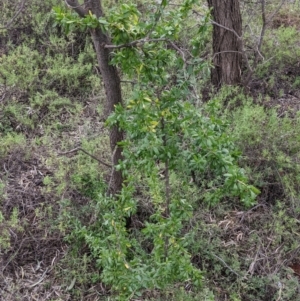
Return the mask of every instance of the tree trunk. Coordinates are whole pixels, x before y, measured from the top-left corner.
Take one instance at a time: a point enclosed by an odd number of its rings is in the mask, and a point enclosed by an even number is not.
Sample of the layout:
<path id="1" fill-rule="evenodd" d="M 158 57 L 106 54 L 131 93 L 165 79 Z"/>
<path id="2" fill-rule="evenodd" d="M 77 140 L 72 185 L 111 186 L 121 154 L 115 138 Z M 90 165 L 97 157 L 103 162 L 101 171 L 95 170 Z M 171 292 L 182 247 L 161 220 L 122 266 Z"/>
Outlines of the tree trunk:
<path id="1" fill-rule="evenodd" d="M 223 84 L 232 85 L 241 84 L 242 43 L 241 39 L 242 33 L 242 22 L 239 4 L 239 0 L 208 0 L 208 4 L 211 9 L 214 22 L 213 27 L 213 63 L 214 67 L 211 74 L 212 84 L 218 88 Z"/>
<path id="2" fill-rule="evenodd" d="M 106 110 L 107 114 L 111 114 L 114 110 L 116 104 L 122 104 L 122 98 L 120 80 L 117 69 L 114 66 L 110 65 L 110 50 L 105 48 L 104 46 L 110 43 L 109 37 L 99 28 L 91 29 L 91 35 L 97 56 L 97 59 L 105 89 L 106 97 Z M 109 192 L 114 195 L 121 191 L 123 181 L 122 172 L 115 169 L 114 166 L 118 164 L 119 161 L 123 159 L 122 152 L 122 148 L 117 144 L 123 140 L 124 135 L 123 131 L 119 130 L 118 126 L 115 126 L 110 129 L 110 146 L 112 154 L 112 158 L 113 170 L 111 176 Z M 101 5 L 101 0 L 86 0 L 85 6 L 80 5 L 77 0 L 66 0 L 67 4 L 71 7 L 82 17 L 83 17 L 90 11 L 98 17 L 103 16 L 103 11 Z"/>

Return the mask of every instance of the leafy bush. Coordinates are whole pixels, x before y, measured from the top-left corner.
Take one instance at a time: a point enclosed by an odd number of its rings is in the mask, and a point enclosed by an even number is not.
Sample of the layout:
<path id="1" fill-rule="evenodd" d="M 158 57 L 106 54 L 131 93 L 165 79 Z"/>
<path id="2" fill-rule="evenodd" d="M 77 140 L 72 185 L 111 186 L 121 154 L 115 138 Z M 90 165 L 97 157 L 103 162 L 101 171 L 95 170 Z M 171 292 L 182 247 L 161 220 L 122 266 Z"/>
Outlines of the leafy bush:
<path id="1" fill-rule="evenodd" d="M 296 200 L 300 192 L 298 183 L 299 179 L 299 169 L 298 165 L 300 142 L 298 133 L 300 129 L 300 120 L 298 116 L 293 119 L 288 117 L 278 118 L 276 109 L 269 109 L 267 112 L 262 105 L 255 105 L 252 103 L 245 103 L 242 107 L 237 109 L 230 113 L 232 120 L 231 133 L 236 136 L 237 143 L 244 155 L 241 161 L 243 165 L 248 166 L 252 169 L 252 181 L 259 187 L 264 188 L 262 195 L 265 201 L 273 203 L 282 197 L 290 203 L 295 210 L 297 206 Z"/>
<path id="2" fill-rule="evenodd" d="M 207 64 L 191 56 L 188 63 L 177 52 L 177 47 L 166 47 L 176 42 L 182 25 L 190 12 L 193 2 L 188 0 L 177 10 L 162 11 L 165 17 L 156 21 L 155 13 L 146 20 L 139 20 L 140 13 L 135 5 L 122 4 L 119 9 L 109 14 L 108 20 L 90 14 L 82 19 L 63 11 L 59 8 L 55 8 L 56 19 L 68 31 L 74 28 L 99 27 L 111 33 L 113 43 L 120 45 L 146 36 L 149 30 L 154 40 L 149 38 L 144 44 L 131 47 L 121 47 L 113 53 L 112 63 L 121 67 L 124 75 L 131 78 L 138 74 L 137 83 L 125 105 L 115 106 L 115 112 L 107 120 L 108 126 L 117 126 L 126 132 L 126 137 L 120 144 L 123 148 L 124 159 L 115 167 L 122 171 L 125 181 L 122 190 L 118 196 L 109 196 L 101 186 L 93 185 L 94 180 L 88 176 L 89 196 L 94 198 L 93 209 L 94 213 L 93 222 L 86 226 L 77 218 L 71 221 L 74 229 L 68 238 L 72 241 L 78 240 L 87 243 L 101 271 L 101 281 L 111 286 L 119 299 L 128 300 L 135 296 L 139 296 L 146 290 L 160 289 L 165 290 L 171 285 L 187 281 L 198 287 L 203 281 L 202 272 L 192 265 L 190 255 L 187 251 L 187 233 L 183 230 L 193 213 L 192 201 L 181 197 L 189 187 L 190 175 L 196 171 L 199 184 L 199 201 L 207 200 L 211 205 L 227 197 L 240 198 L 243 204 L 248 207 L 254 204 L 258 189 L 248 184 L 243 170 L 237 164 L 238 155 L 231 140 L 226 134 L 226 123 L 217 117 L 215 103 L 211 102 L 207 109 L 195 109 L 192 103 L 195 99 L 190 92 L 194 79 Z M 131 218 L 138 217 L 139 204 L 136 191 L 140 185 L 145 187 L 141 197 L 150 209 L 140 228 L 131 230 Z M 174 186 L 180 179 L 183 191 L 178 195 Z M 86 177 L 76 177 L 78 185 L 86 186 Z M 204 34 L 205 25 L 199 33 Z"/>

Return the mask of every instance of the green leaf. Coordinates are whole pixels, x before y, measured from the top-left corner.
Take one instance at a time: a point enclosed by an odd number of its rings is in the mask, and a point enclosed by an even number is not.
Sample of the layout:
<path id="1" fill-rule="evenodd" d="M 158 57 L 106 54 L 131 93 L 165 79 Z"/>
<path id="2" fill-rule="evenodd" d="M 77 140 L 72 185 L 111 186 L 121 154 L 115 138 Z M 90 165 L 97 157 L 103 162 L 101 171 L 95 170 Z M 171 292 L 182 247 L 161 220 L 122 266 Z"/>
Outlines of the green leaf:
<path id="1" fill-rule="evenodd" d="M 257 195 L 261 193 L 261 191 L 255 187 L 251 185 L 249 187 L 253 193 L 255 193 Z"/>

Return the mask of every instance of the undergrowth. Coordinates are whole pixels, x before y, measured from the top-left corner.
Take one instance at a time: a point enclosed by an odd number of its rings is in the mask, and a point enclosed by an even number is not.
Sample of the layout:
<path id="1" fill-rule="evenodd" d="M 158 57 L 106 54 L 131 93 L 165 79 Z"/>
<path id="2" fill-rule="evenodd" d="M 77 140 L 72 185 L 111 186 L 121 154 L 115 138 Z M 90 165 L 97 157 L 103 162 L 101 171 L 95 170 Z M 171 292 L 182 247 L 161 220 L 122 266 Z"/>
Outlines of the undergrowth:
<path id="1" fill-rule="evenodd" d="M 18 25 L 1 32 L 0 71 L 0 255 L 4 259 L 1 271 L 6 280 L 1 280 L 1 292 L 6 300 L 46 296 L 45 290 L 53 289 L 53 300 L 112 300 L 118 297 L 114 292 L 130 285 L 129 293 L 137 293 L 135 298 L 150 300 L 299 300 L 299 282 L 290 266 L 299 262 L 299 200 L 300 110 L 293 106 L 292 113 L 285 108 L 285 102 L 275 103 L 274 98 L 297 94 L 300 86 L 298 67 L 299 47 L 298 15 L 284 10 L 268 28 L 262 49 L 263 58 L 250 85 L 250 94 L 239 88 L 226 87 L 210 97 L 215 99 L 204 105 L 205 117 L 209 116 L 212 107 L 218 111 L 215 117 L 223 132 L 222 141 L 229 142 L 231 153 L 242 173 L 249 178 L 249 184 L 261 190 L 256 203 L 248 208 L 239 201 L 238 197 L 229 193 L 222 197 L 222 202 L 206 202 L 211 190 L 223 182 L 219 179 L 213 182 L 215 174 L 211 171 L 191 173 L 194 167 L 188 159 L 181 161 L 170 174 L 173 198 L 172 203 L 177 223 L 169 223 L 164 216 L 155 215 L 154 200 L 161 213 L 164 209 L 165 168 L 160 159 L 155 161 L 150 177 L 141 167 L 128 169 L 134 178 L 134 193 L 124 196 L 131 206 L 119 206 L 105 193 L 111 170 L 79 149 L 80 148 L 110 165 L 108 130 L 104 123 L 103 103 L 105 97 L 89 37 L 77 31 L 66 37 L 60 28 L 52 28 L 52 17 L 48 14 L 57 1 L 47 1 L 47 7 L 39 1 L 31 0 L 26 12 L 18 17 Z M 170 244 L 177 244 L 181 260 L 169 266 L 159 258 L 165 251 L 155 253 L 153 237 L 159 238 L 159 231 L 170 234 Z M 202 287 L 198 288 L 188 276 L 185 280 L 175 278 L 183 271 L 196 269 L 201 272 Z M 124 261 L 118 261 L 117 234 L 124 234 Z M 4 23 L 12 17 L 12 3 L 3 0 L 1 8 L 5 17 Z M 195 139 L 194 151 L 209 146 L 207 140 Z M 39 291 L 27 287 L 35 283 L 51 271 L 51 276 L 34 287 Z M 132 145 L 127 154 L 132 157 L 137 145 Z M 103 262 L 112 269 L 103 273 Z M 131 97 L 131 88 L 125 88 L 125 95 Z M 181 38 L 185 44 L 192 33 Z M 259 82 L 254 94 L 251 85 Z M 111 265 L 109 258 L 114 257 L 116 265 Z M 188 150 L 185 143 L 181 152 Z M 182 127 L 178 136 L 184 135 Z M 198 45 L 202 51 L 206 45 Z M 143 151 L 151 150 L 149 145 Z"/>

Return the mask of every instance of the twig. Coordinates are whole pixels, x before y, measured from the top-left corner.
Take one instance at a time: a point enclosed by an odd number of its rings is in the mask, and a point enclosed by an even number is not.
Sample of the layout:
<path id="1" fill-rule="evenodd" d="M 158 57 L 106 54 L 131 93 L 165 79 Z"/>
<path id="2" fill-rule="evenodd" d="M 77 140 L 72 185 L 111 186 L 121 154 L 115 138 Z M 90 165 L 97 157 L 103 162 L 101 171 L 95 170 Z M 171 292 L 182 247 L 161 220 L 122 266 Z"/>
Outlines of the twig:
<path id="1" fill-rule="evenodd" d="M 104 48 L 113 49 L 118 49 L 127 47 L 131 47 L 135 46 L 139 44 L 143 44 L 147 42 L 158 42 L 165 41 L 169 42 L 169 40 L 164 38 L 148 39 L 150 38 L 144 38 L 142 39 L 136 40 L 129 43 L 118 45 L 105 45 Z"/>
<path id="2" fill-rule="evenodd" d="M 107 195 L 108 194 L 111 188 L 113 179 L 113 174 L 115 169 L 114 164 L 114 157 L 116 153 L 118 146 L 116 145 L 111 158 L 112 165 L 110 166 L 111 168 L 111 172 L 110 179 L 107 191 Z"/>
<path id="3" fill-rule="evenodd" d="M 5 26 L 0 28 L 0 30 L 7 29 L 9 28 L 16 18 L 17 18 L 24 8 L 24 3 L 25 5 L 26 0 L 22 0 L 21 5 L 20 3 L 20 7 L 19 9 L 11 19 Z"/>
<path id="4" fill-rule="evenodd" d="M 6 264 L 1 271 L 2 277 L 3 275 L 3 273 L 4 271 L 10 263 L 16 256 L 21 248 L 25 240 L 28 240 L 28 238 L 24 238 L 21 242 L 18 248 L 10 257 L 6 263 Z"/>
<path id="5" fill-rule="evenodd" d="M 256 253 L 254 260 L 252 261 L 248 269 L 247 274 L 250 273 L 251 277 L 252 276 L 254 272 L 254 268 L 255 264 L 258 260 L 257 260 L 259 252 L 260 252 L 260 248 Z"/>
<path id="6" fill-rule="evenodd" d="M 149 36 L 157 24 L 162 15 L 163 7 L 163 0 L 162 0 L 160 5 L 159 5 L 155 14 L 154 13 L 155 18 L 153 23 L 151 27 L 148 31 L 147 33 L 147 37 L 149 37 Z"/>
<path id="7" fill-rule="evenodd" d="M 268 24 L 279 10 L 282 6 L 286 0 L 283 0 L 279 6 L 274 12 L 267 20 L 266 16 L 265 5 L 265 0 L 261 0 L 261 12 L 262 22 L 262 26 L 259 38 L 256 49 L 256 55 L 254 61 L 252 70 L 249 73 L 247 77 L 244 82 L 244 85 L 247 86 L 253 73 L 257 66 L 259 61 L 258 58 L 261 57 L 264 61 L 264 58 L 261 53 L 261 49 L 264 37 L 265 37 L 265 32 Z"/>
<path id="8" fill-rule="evenodd" d="M 210 21 L 213 25 L 217 25 L 217 26 L 222 28 L 233 33 L 239 40 L 242 40 L 242 36 L 239 36 L 237 32 L 236 31 L 232 29 L 222 25 L 210 19 Z"/>
<path id="9" fill-rule="evenodd" d="M 4 100 L 6 96 L 6 92 L 4 92 L 0 100 L 0 102 Z"/>
<path id="10" fill-rule="evenodd" d="M 119 81 L 122 83 L 128 83 L 134 85 L 138 84 L 137 83 L 136 81 L 124 80 Z"/>
<path id="11" fill-rule="evenodd" d="M 4 162 L 3 167 L 4 169 L 7 174 L 8 174 L 9 171 L 6 169 L 6 166 Z"/>
<path id="12" fill-rule="evenodd" d="M 210 23 L 214 25 L 218 25 L 217 26 L 222 28 L 233 33 L 239 40 L 242 40 L 242 36 L 239 36 L 237 32 L 234 30 L 218 23 L 211 19 L 209 19 Z M 203 15 L 202 15 L 198 12 L 195 10 L 193 10 L 193 14 L 194 13 L 199 16 L 203 17 Z"/>
<path id="13" fill-rule="evenodd" d="M 168 41 L 174 49 L 178 51 L 181 55 L 184 62 L 186 62 L 185 55 L 183 51 L 173 42 L 172 41 Z"/>
<path id="14" fill-rule="evenodd" d="M 262 19 L 263 23 L 260 36 L 259 41 L 257 47 L 257 51 L 260 55 L 261 57 L 260 51 L 262 44 L 262 42 L 264 37 L 267 24 L 265 9 L 265 0 L 261 0 L 262 12 Z"/>
<path id="15" fill-rule="evenodd" d="M 32 288 L 42 282 L 46 277 L 46 273 L 48 272 L 48 268 L 46 268 L 46 269 L 39 280 L 28 287 L 31 288 Z"/>
<path id="16" fill-rule="evenodd" d="M 241 277 L 241 275 L 240 275 L 236 272 L 229 266 L 228 266 L 224 260 L 218 256 L 213 253 L 212 254 L 212 255 L 221 261 L 230 271 L 239 277 Z"/>
<path id="17" fill-rule="evenodd" d="M 111 168 L 112 166 L 99 159 L 93 155 L 89 153 L 85 150 L 80 147 L 78 147 L 69 151 L 63 152 L 59 152 L 58 155 L 64 155 L 75 152 L 80 151 L 81 151 L 95 160 L 104 165 L 107 167 Z"/>
<path id="18" fill-rule="evenodd" d="M 267 24 L 271 21 L 281 8 L 286 1 L 287 0 L 282 0 L 281 4 L 279 5 L 277 9 L 273 12 L 273 14 L 269 17 L 268 18 L 266 21 Z"/>
<path id="19" fill-rule="evenodd" d="M 213 60 L 215 57 L 216 56 L 220 54 L 227 53 L 238 53 L 243 55 L 245 53 L 238 51 L 220 51 L 222 52 L 218 52 L 214 53 Z"/>
<path id="20" fill-rule="evenodd" d="M 129 47 L 133 47 L 135 46 L 144 44 L 148 42 L 166 42 L 171 46 L 177 51 L 179 52 L 185 64 L 186 62 L 186 60 L 184 51 L 177 46 L 174 42 L 168 39 L 164 38 L 158 38 L 152 39 L 147 37 L 145 38 L 133 41 L 129 43 L 118 45 L 105 45 L 104 48 L 113 49 L 119 49 Z"/>
<path id="21" fill-rule="evenodd" d="M 277 297 L 276 301 L 280 301 L 281 299 L 283 285 L 279 280 L 278 285 L 279 289 L 278 298 Z"/>

